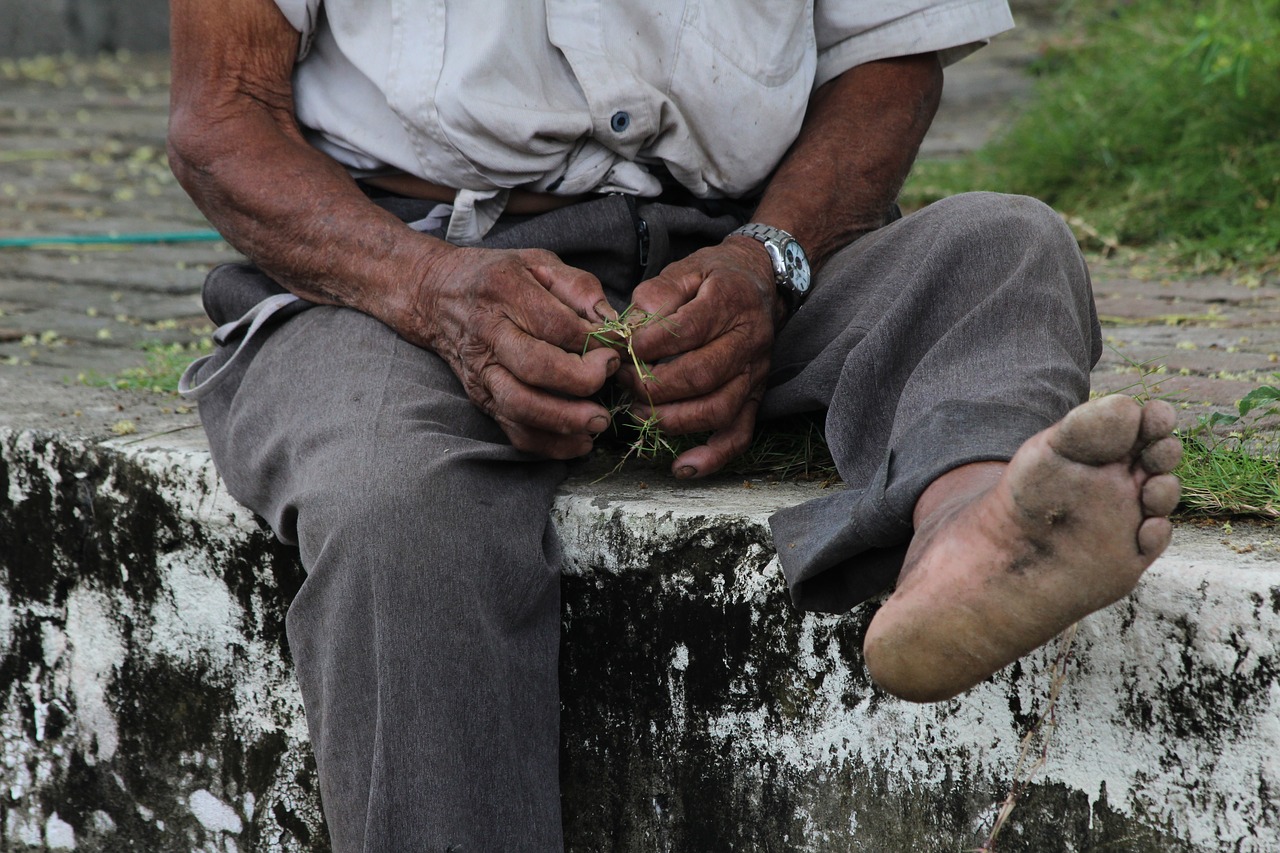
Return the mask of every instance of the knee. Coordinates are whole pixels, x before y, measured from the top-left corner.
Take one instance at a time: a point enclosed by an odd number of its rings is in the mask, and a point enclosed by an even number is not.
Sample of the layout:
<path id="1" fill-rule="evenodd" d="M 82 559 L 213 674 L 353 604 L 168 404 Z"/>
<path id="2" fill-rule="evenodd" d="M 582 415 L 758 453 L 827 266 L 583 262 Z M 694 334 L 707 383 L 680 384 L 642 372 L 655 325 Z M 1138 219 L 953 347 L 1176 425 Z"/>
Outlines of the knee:
<path id="1" fill-rule="evenodd" d="M 932 206 L 937 214 L 947 217 L 965 238 L 985 245 L 1006 247 L 1022 252 L 1036 252 L 1056 258 L 1064 265 L 1080 265 L 1081 254 L 1074 236 L 1060 214 L 1044 202 L 1028 196 L 986 192 L 970 192 L 944 199 Z"/>

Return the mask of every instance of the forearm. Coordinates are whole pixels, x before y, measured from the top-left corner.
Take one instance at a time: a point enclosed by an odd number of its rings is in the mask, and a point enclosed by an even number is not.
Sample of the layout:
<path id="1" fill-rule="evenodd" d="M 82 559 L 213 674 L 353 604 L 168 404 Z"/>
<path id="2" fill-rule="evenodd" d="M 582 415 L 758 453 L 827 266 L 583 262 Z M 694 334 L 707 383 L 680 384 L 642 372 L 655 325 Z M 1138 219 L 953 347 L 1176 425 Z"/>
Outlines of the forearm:
<path id="1" fill-rule="evenodd" d="M 817 270 L 835 252 L 863 234 L 880 226 L 901 188 L 934 115 L 942 89 L 942 70 L 935 54 L 929 54 L 869 63 L 851 69 L 816 91 L 799 136 L 769 183 L 754 220 L 782 228 L 797 238 Z"/>
<path id="2" fill-rule="evenodd" d="M 171 168 L 197 205 L 233 245 L 283 285 L 311 301 L 354 307 L 401 328 L 411 301 L 416 300 L 433 261 L 452 247 L 413 231 L 368 200 L 341 166 L 306 143 L 296 122 L 291 79 L 299 37 L 271 0 L 225 0 L 213 5 L 194 0 L 172 0 L 171 9 L 173 75 L 168 145 Z"/>
<path id="3" fill-rule="evenodd" d="M 341 167 L 297 136 L 282 130 L 266 108 L 236 115 L 229 127 L 192 119 L 193 133 L 183 131 L 183 116 L 176 116 L 170 139 L 170 158 L 176 176 L 209 220 L 235 247 L 288 289 L 314 302 L 345 305 L 389 321 L 408 307 L 400 304 L 411 292 L 406 283 L 425 281 L 431 260 L 450 247 L 443 242 L 417 233 L 369 201 Z"/>

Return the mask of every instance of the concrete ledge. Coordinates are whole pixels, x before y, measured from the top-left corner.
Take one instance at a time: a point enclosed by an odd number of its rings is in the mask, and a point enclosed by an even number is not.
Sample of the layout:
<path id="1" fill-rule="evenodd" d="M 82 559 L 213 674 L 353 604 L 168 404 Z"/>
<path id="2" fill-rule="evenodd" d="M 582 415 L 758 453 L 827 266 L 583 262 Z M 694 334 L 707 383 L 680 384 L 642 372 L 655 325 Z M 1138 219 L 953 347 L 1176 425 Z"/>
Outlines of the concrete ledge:
<path id="1" fill-rule="evenodd" d="M 1020 740 L 1043 706 L 1051 653 L 1038 653 L 957 701 L 922 707 L 891 700 L 868 683 L 858 651 L 871 606 L 842 617 L 797 615 L 787 602 L 764 521 L 773 508 L 815 494 L 817 486 L 695 487 L 617 476 L 599 484 L 570 483 L 553 511 L 566 550 L 563 667 L 565 820 L 570 850 L 932 851 L 970 849 L 980 842 L 1006 792 Z M 133 444 L 86 442 L 40 432 L 0 430 L 0 779 L 0 850 L 326 851 L 301 707 L 282 635 L 286 603 L 303 576 L 293 557 L 223 492 L 195 430 Z M 1001 841 L 1000 850 L 1269 851 L 1280 849 L 1280 651 L 1280 549 L 1274 529 L 1238 527 L 1232 534 L 1186 527 L 1132 598 L 1082 623 L 1045 768 L 1025 792 Z"/>

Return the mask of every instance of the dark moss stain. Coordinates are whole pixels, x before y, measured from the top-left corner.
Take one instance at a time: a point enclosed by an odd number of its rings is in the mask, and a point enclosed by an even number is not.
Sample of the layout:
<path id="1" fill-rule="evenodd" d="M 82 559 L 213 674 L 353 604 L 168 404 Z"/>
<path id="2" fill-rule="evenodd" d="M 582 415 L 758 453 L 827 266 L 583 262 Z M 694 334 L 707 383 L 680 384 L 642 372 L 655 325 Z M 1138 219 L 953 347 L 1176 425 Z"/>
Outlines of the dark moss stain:
<path id="1" fill-rule="evenodd" d="M 732 602 L 717 591 L 717 577 L 731 588 L 736 577 L 725 556 L 742 554 L 754 540 L 744 529 L 728 526 L 717 529 L 710 544 L 700 535 L 675 538 L 670 550 L 653 556 L 653 566 L 681 567 L 680 592 L 664 592 L 657 572 L 633 572 L 607 577 L 567 577 L 563 584 L 566 618 L 562 655 L 562 789 L 569 849 L 652 850 L 784 849 L 760 843 L 760 839 L 782 839 L 797 832 L 792 783 L 770 756 L 743 754 L 736 744 L 707 730 L 708 717 L 766 708 L 770 725 L 783 725 L 789 716 L 804 713 L 818 682 L 791 672 L 798 653 L 800 619 L 779 590 L 762 610 L 750 602 Z M 688 650 L 684 672 L 671 667 L 679 647 Z M 673 694 L 684 711 L 683 722 L 671 713 Z M 756 677 L 744 677 L 749 661 L 756 666 Z M 629 843 L 614 847 L 609 839 L 630 839 Z M 693 819 L 714 813 L 715 822 Z M 625 554 L 629 542 L 613 544 Z"/>
<path id="2" fill-rule="evenodd" d="M 0 492 L 0 563 L 15 601 L 62 605 L 72 584 L 91 577 L 102 589 L 121 590 L 137 601 L 153 602 L 160 588 L 155 558 L 178 544 L 179 524 L 154 476 L 117 455 L 55 443 L 52 438 L 36 436 L 32 452 L 16 451 L 10 438 L 10 459 L 5 468 L 9 481 L 19 477 L 26 485 L 27 499 L 11 502 L 6 489 Z M 44 470 L 42 459 L 58 472 L 59 481 L 54 485 Z M 109 481 L 114 486 L 111 494 L 102 489 Z M 121 565 L 129 572 L 127 581 L 122 575 Z"/>
<path id="3" fill-rule="evenodd" d="M 20 714 L 27 736 L 33 740 L 35 736 L 34 710 L 25 690 L 19 687 L 34 680 L 32 671 L 39 668 L 43 658 L 40 625 L 38 620 L 17 620 L 11 627 L 10 644 L 8 652 L 0 656 L 0 697 L 13 696 L 21 703 Z"/>
<path id="4" fill-rule="evenodd" d="M 119 745 L 113 760 L 91 764 L 69 731 L 70 712 L 57 699 L 42 707 L 43 729 L 37 732 L 36 709 L 23 685 L 37 680 L 51 699 L 42 643 L 42 625 L 51 619 L 61 631 L 61 617 L 25 615 L 13 621 L 8 652 L 0 659 L 0 695 L 8 695 L 21 720 L 32 758 L 55 770 L 32 795 L 47 815 L 54 811 L 76 831 L 77 850 L 188 851 L 208 835 L 186 806 L 186 796 L 202 787 L 237 807 L 252 792 L 258 805 L 237 841 L 246 851 L 274 846 L 299 853 L 325 853 L 329 847 L 313 782 L 316 768 L 309 756 L 290 759 L 301 768 L 293 779 L 280 779 L 281 763 L 289 745 L 280 733 L 251 738 L 235 727 L 234 691 L 226 673 L 201 663 L 176 663 L 148 652 L 148 626 L 121 615 L 118 622 L 126 655 L 108 687 L 107 701 L 116 719 Z M 165 497 L 186 484 L 171 484 L 115 451 L 69 447 L 37 435 L 34 450 L 8 448 L 9 458 L 0 456 L 6 487 L 0 487 L 0 574 L 15 605 L 37 604 L 59 613 L 73 587 L 88 587 L 133 602 L 133 613 L 146 613 L 164 592 L 159 560 L 179 547 L 207 553 L 244 609 L 245 635 L 265 640 L 288 661 L 283 615 L 303 576 L 295 552 L 262 531 L 231 543 L 209 539 L 199 525 L 185 520 Z M 11 502 L 7 484 L 20 477 L 27 491 L 26 500 Z M 58 471 L 60 482 L 51 487 L 44 462 Z M 107 815 L 114 829 L 105 829 L 97 812 Z M 138 805 L 152 810 L 151 820 L 140 815 Z"/>
<path id="5" fill-rule="evenodd" d="M 847 671 L 847 681 L 841 696 L 841 705 L 850 711 L 866 702 L 868 711 L 873 711 L 890 697 L 873 684 L 866 669 L 862 648 L 867 630 L 880 606 L 880 601 L 870 601 L 855 608 L 835 621 L 832 631 L 831 640 L 839 661 Z"/>
<path id="6" fill-rule="evenodd" d="M 319 850 L 325 848 L 311 846 L 312 838 L 312 831 L 305 821 L 286 808 L 284 804 L 277 802 L 272 807 L 272 814 L 280 828 L 291 836 L 304 846 L 304 849 L 314 849 Z"/>
<path id="7" fill-rule="evenodd" d="M 1000 680 L 1007 680 L 1007 692 L 1009 707 L 1017 733 L 1021 736 L 1025 736 L 1034 726 L 1039 716 L 1033 711 L 1029 713 L 1024 711 L 1019 688 L 1024 674 L 1024 669 L 1021 660 L 1017 660 L 1003 673 L 996 676 Z"/>
<path id="8" fill-rule="evenodd" d="M 1280 587 L 1272 587 L 1270 590 L 1270 595 L 1271 607 L 1274 614 L 1280 615 Z"/>
<path id="9" fill-rule="evenodd" d="M 285 627 L 285 619 L 289 606 L 306 577 L 296 548 L 281 543 L 259 518 L 257 532 L 253 535 L 236 541 L 220 553 L 216 563 L 222 570 L 222 578 L 239 604 L 248 624 L 242 626 L 249 632 L 269 641 L 279 652 L 283 660 L 291 661 Z"/>
<path id="10" fill-rule="evenodd" d="M 1196 853 L 1198 848 L 1181 839 L 1168 826 L 1163 826 L 1152 816 L 1143 812 L 1132 815 L 1125 815 L 1110 806 L 1105 785 L 1101 787 L 1099 798 L 1092 805 L 1092 824 L 1088 844 L 1079 849 L 1086 850 L 1123 851 L 1127 853 Z"/>
<path id="11" fill-rule="evenodd" d="M 71 524 L 71 531 L 80 527 L 67 508 L 54 501 L 49 482 L 31 459 L 24 456 L 6 465 L 7 484 L 19 480 L 24 482 L 26 498 L 17 502 L 12 501 L 7 489 L 0 489 L 0 564 L 4 569 L 10 594 L 16 602 L 50 602 L 65 599 L 66 581 L 50 569 L 58 564 L 63 534 L 59 524 Z M 42 452 L 47 445 L 37 440 L 36 453 Z M 55 513 L 61 518 L 51 518 L 49 510 L 52 503 Z"/>
<path id="12" fill-rule="evenodd" d="M 138 814 L 136 794 L 121 786 L 113 772 L 117 766 L 116 762 L 106 765 L 90 765 L 78 749 L 72 752 L 64 773 L 41 789 L 40 798 L 46 815 L 56 811 L 60 819 L 71 825 L 76 834 L 78 850 L 96 851 L 121 849 L 134 850 L 176 851 L 181 847 L 169 834 L 179 824 L 166 822 L 166 832 L 144 819 Z M 94 811 L 105 813 L 115 825 L 110 840 L 102 838 L 92 822 Z M 171 794 L 165 801 L 174 799 Z"/>
<path id="13" fill-rule="evenodd" d="M 1121 705 L 1125 717 L 1137 730 L 1157 733 L 1163 741 L 1174 742 L 1193 738 L 1211 747 L 1252 732 L 1259 715 L 1269 703 L 1270 690 L 1280 676 L 1280 652 L 1271 649 L 1269 654 L 1257 654 L 1258 650 L 1248 648 L 1244 637 L 1233 633 L 1226 642 L 1236 653 L 1237 666 L 1224 670 L 1211 667 L 1193 650 L 1200 628 L 1184 615 L 1172 622 L 1179 639 L 1178 657 L 1180 670 L 1175 677 L 1160 679 L 1148 694 L 1138 689 L 1136 679 L 1126 676 L 1121 682 L 1133 685 Z M 1252 661 L 1247 668 L 1238 664 L 1247 660 Z"/>

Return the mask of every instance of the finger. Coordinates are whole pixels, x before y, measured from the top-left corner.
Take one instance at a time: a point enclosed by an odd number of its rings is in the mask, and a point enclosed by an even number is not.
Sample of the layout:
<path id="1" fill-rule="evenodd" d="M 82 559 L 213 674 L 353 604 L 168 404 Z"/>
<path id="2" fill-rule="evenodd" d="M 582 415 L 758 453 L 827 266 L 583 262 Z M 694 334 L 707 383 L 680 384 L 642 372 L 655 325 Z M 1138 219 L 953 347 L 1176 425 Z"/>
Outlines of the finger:
<path id="1" fill-rule="evenodd" d="M 516 449 L 551 459 L 568 460 L 583 456 L 590 452 L 593 446 L 592 436 L 576 435 L 561 435 L 543 432 L 500 417 L 498 423 Z"/>
<path id="2" fill-rule="evenodd" d="M 631 413 L 642 420 L 656 414 L 664 431 L 677 435 L 718 430 L 731 424 L 737 416 L 751 395 L 752 387 L 749 377 L 743 375 L 738 377 L 711 393 L 694 398 L 652 407 L 646 402 L 634 402 L 630 408 Z"/>
<path id="3" fill-rule="evenodd" d="M 494 322 L 501 325 L 489 336 L 494 337 L 508 332 L 500 326 L 511 325 L 526 336 L 551 344 L 565 352 L 580 353 L 585 349 L 591 332 L 597 327 L 599 321 L 587 321 L 544 289 L 540 285 L 528 288 L 495 309 Z"/>
<path id="4" fill-rule="evenodd" d="M 632 346 L 637 356 L 647 362 L 654 362 L 697 349 L 726 329 L 736 319 L 730 306 L 713 306 L 710 300 L 695 299 L 672 312 L 665 313 L 655 312 L 650 314 L 648 319 L 633 331 Z"/>
<path id="5" fill-rule="evenodd" d="M 490 399 L 487 412 L 500 422 L 516 424 L 542 432 L 557 435 L 595 435 L 607 428 L 609 421 L 609 411 L 600 404 L 587 400 L 566 399 L 531 387 L 522 382 L 500 364 L 491 364 L 483 373 L 481 379 Z"/>
<path id="6" fill-rule="evenodd" d="M 656 276 L 643 282 L 634 289 L 632 300 L 635 308 L 650 314 L 669 315 L 694 298 L 702 282 L 703 276 L 702 270 L 682 261 L 667 267 Z"/>
<path id="7" fill-rule="evenodd" d="M 698 349 L 710 341 L 723 336 L 736 329 L 747 335 L 759 338 L 760 346 L 767 347 L 771 344 L 774 327 L 771 307 L 758 297 L 758 293 L 750 284 L 710 278 L 697 295 L 674 313 L 648 323 L 635 332 L 633 345 L 637 355 L 647 361 L 654 362 Z"/>
<path id="8" fill-rule="evenodd" d="M 678 356 L 668 361 L 650 365 L 647 378 L 640 376 L 631 363 L 625 363 L 619 374 L 620 384 L 638 398 L 658 404 L 678 401 L 711 393 L 740 376 L 763 377 L 768 369 L 767 344 L 750 341 L 745 333 L 732 333 L 716 339 L 699 349 Z"/>
<path id="9" fill-rule="evenodd" d="M 656 277 L 640 284 L 633 293 L 631 316 L 644 318 L 633 331 L 632 346 L 640 357 L 646 360 L 656 360 L 697 346 L 698 342 L 688 338 L 681 329 L 682 319 L 678 316 L 695 296 L 702 280 L 701 274 L 682 274 L 670 267 Z M 662 354 L 654 347 L 657 341 L 666 345 Z M 683 340 L 689 341 L 683 347 L 679 344 Z"/>
<path id="10" fill-rule="evenodd" d="M 591 323 L 606 322 L 617 319 L 617 313 L 608 302 L 598 279 L 586 271 L 566 265 L 551 253 L 545 253 L 550 257 L 540 263 L 532 263 L 529 268 L 532 275 L 550 294 L 580 317 Z"/>
<path id="11" fill-rule="evenodd" d="M 610 349 L 596 349 L 585 352 L 570 352 L 525 333 L 514 325 L 509 325 L 496 336 L 492 343 L 494 356 L 499 364 L 526 385 L 574 397 L 586 397 L 600 390 L 609 376 L 616 372 L 621 363 L 621 355 Z"/>
<path id="12" fill-rule="evenodd" d="M 734 421 L 727 428 L 714 432 L 705 444 L 691 449 L 680 455 L 672 465 L 672 471 L 678 479 L 691 479 L 705 477 L 718 471 L 749 448 L 752 438 L 759 404 L 757 400 L 748 400 Z"/>

